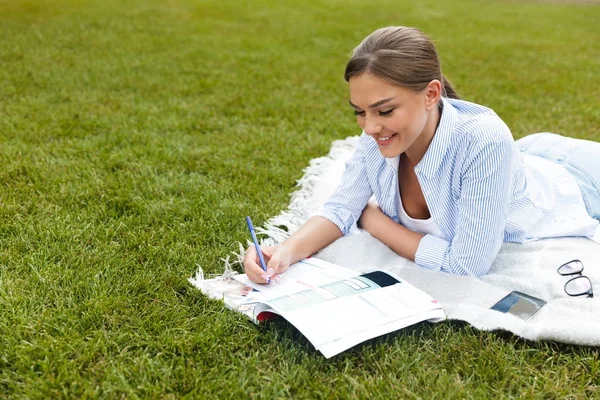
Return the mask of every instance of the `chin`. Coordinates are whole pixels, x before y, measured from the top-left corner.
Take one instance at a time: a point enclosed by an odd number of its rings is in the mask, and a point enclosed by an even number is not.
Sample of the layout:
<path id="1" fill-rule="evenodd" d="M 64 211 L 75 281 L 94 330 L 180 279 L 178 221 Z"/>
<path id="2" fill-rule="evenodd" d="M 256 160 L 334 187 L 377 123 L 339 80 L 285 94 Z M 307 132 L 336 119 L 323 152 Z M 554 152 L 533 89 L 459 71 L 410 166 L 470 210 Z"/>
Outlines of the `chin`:
<path id="1" fill-rule="evenodd" d="M 395 158 L 402 154 L 404 151 L 404 149 L 394 148 L 383 147 L 379 146 L 379 150 L 382 155 L 387 158 Z"/>

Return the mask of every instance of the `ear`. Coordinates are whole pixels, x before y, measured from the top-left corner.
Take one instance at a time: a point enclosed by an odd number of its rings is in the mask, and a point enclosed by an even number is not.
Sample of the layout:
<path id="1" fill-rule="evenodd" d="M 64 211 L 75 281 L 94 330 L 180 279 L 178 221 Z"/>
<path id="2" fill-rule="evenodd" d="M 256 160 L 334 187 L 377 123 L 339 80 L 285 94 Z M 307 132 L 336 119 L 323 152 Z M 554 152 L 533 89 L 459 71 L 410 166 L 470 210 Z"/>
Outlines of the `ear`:
<path id="1" fill-rule="evenodd" d="M 425 89 L 426 99 L 426 108 L 428 111 L 436 107 L 440 99 L 442 90 L 442 86 L 440 80 L 434 79 L 427 85 Z"/>

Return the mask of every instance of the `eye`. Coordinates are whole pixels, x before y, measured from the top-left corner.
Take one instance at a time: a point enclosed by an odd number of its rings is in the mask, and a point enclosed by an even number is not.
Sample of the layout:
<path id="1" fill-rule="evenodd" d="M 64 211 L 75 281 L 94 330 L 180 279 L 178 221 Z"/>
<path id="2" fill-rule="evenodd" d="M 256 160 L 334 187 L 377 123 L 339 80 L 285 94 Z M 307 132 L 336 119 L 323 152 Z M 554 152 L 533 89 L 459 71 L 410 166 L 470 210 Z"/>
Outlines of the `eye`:
<path id="1" fill-rule="evenodd" d="M 392 114 L 392 113 L 395 109 L 396 108 L 392 108 L 390 109 L 385 111 L 381 111 L 380 110 L 379 115 L 384 116 L 388 116 Z"/>
<path id="2" fill-rule="evenodd" d="M 359 116 L 364 116 L 365 112 L 363 111 L 355 110 L 354 113 L 354 115 Z"/>

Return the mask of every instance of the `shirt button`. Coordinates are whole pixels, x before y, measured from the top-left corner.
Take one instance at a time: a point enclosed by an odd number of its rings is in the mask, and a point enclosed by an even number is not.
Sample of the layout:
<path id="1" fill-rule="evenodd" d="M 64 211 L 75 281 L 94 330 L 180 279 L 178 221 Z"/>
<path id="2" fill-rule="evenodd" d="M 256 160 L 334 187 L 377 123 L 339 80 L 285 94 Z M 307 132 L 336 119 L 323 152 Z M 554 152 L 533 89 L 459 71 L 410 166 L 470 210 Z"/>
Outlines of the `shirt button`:
<path id="1" fill-rule="evenodd" d="M 415 173 L 419 173 L 420 171 L 420 169 L 417 165 L 414 169 Z"/>

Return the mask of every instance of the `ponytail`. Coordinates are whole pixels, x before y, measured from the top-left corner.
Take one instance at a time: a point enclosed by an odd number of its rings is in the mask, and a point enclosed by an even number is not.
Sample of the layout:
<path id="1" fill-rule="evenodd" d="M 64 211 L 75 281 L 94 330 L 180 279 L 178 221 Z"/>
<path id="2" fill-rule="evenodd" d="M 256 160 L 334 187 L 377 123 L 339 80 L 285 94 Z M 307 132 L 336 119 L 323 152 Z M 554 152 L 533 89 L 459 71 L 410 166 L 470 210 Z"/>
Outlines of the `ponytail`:
<path id="1" fill-rule="evenodd" d="M 442 87 L 442 96 L 447 98 L 456 99 L 460 99 L 459 95 L 457 94 L 450 81 L 443 75 L 441 76 L 442 80 L 441 79 Z"/>

